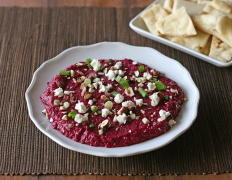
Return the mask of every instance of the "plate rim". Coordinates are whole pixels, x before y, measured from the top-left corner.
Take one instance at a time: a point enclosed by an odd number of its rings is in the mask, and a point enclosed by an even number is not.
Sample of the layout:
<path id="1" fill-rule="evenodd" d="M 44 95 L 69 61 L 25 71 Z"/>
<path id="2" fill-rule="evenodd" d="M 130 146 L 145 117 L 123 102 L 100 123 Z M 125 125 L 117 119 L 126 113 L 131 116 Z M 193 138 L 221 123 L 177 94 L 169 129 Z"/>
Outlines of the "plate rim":
<path id="1" fill-rule="evenodd" d="M 136 46 L 130 45 L 120 42 L 99 42 L 101 43 L 97 43 L 89 45 L 74 46 L 63 51 L 56 56 L 51 59 L 48 60 L 41 64 L 39 68 L 34 72 L 31 82 L 25 93 L 25 96 L 27 104 L 29 115 L 29 116 L 38 129 L 44 134 L 51 139 L 60 145 L 71 150 L 72 150 L 86 154 L 104 157 L 124 157 L 144 153 L 158 149 L 164 146 L 165 146 L 173 141 L 185 132 L 191 127 L 195 120 L 197 116 L 198 112 L 198 108 L 200 97 L 200 93 L 191 76 L 189 72 L 182 64 L 177 61 L 166 56 L 154 49 L 149 47 Z M 186 127 L 175 136 L 165 143 L 159 146 L 140 151 L 138 151 L 131 153 L 126 152 L 126 153 L 117 154 L 111 155 L 107 154 L 104 152 L 102 152 L 91 150 L 89 152 L 83 151 L 80 149 L 76 149 L 70 145 L 66 144 L 62 142 L 57 138 L 52 135 L 48 132 L 43 129 L 43 128 L 36 119 L 33 114 L 32 101 L 31 103 L 30 97 L 30 93 L 36 83 L 37 78 L 38 74 L 45 66 L 51 62 L 58 60 L 62 56 L 70 51 L 80 48 L 89 48 L 99 46 L 105 44 L 113 44 L 134 48 L 148 49 L 156 53 L 157 53 L 167 59 L 172 61 L 184 71 L 187 76 L 188 81 L 190 85 L 194 88 L 195 93 L 194 104 L 195 107 L 193 108 L 194 112 L 193 113 L 194 115 L 191 120 L 187 127 Z M 124 146 L 126 147 L 117 147 L 117 149 L 120 148 L 130 147 L 128 146 Z M 94 146 L 93 149 L 95 148 Z M 107 148 L 110 149 L 112 148 Z"/>
<path id="2" fill-rule="evenodd" d="M 148 9 L 153 5 L 157 3 L 157 2 L 161 0 L 156 0 L 153 2 L 148 6 L 144 9 L 132 19 L 129 23 L 129 27 L 137 33 L 141 35 L 141 36 L 145 36 L 145 37 L 155 41 L 157 41 L 167 46 L 171 47 L 188 54 L 202 60 L 218 67 L 220 67 L 224 68 L 232 66 L 232 60 L 229 62 L 225 63 L 200 53 L 192 50 L 181 45 L 175 43 L 168 40 L 155 35 L 136 26 L 133 23 L 136 19 L 140 17 L 142 13 Z M 194 55 L 191 54 L 195 54 L 199 57 L 197 57 Z M 151 36 L 152 38 L 148 37 L 146 36 Z M 153 37 L 155 39 L 152 39 Z M 138 33 L 139 32 L 141 33 Z M 185 52 L 186 51 L 188 52 Z"/>

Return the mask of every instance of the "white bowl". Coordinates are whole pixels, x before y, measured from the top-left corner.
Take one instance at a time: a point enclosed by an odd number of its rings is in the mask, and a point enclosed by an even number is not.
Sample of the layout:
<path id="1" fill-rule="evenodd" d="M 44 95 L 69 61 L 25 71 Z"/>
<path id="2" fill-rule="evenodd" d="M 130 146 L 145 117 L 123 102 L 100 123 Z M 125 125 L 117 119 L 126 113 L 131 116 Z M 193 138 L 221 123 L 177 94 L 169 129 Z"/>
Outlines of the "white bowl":
<path id="1" fill-rule="evenodd" d="M 129 25 L 133 30 L 139 34 L 148 38 L 159 42 L 163 44 L 167 45 L 171 47 L 189 54 L 205 61 L 219 67 L 228 67 L 232 65 L 232 61 L 231 61 L 227 63 L 222 62 L 205 55 L 192 50 L 168 40 L 158 36 L 151 33 L 150 33 L 141 17 L 140 17 L 142 13 L 148 9 L 153 5 L 156 4 L 161 4 L 161 6 L 164 2 L 164 0 L 156 0 L 150 5 L 146 8 L 130 21 Z"/>
<path id="2" fill-rule="evenodd" d="M 32 81 L 25 94 L 30 117 L 39 130 L 56 142 L 62 146 L 72 150 L 87 154 L 106 157 L 120 157 L 133 155 L 143 153 L 157 149 L 166 145 L 171 142 L 187 130 L 193 123 L 197 115 L 199 99 L 199 92 L 188 71 L 178 62 L 163 55 L 154 49 L 147 47 L 137 47 L 118 42 L 103 42 L 91 45 L 73 47 L 64 51 L 52 59 L 45 62 L 35 71 Z M 166 76 L 177 82 L 179 86 L 183 89 L 185 96 L 188 100 L 183 104 L 182 109 L 177 119 L 176 118 L 177 123 L 171 130 L 160 136 L 142 143 L 125 147 L 110 148 L 100 147 L 94 147 L 76 142 L 66 137 L 56 130 L 52 128 L 51 124 L 41 112 L 45 108 L 40 99 L 40 96 L 45 90 L 47 86 L 47 82 L 51 81 L 54 76 L 59 73 L 59 71 L 71 65 L 84 60 L 88 58 L 109 59 L 109 58 L 116 59 L 121 59 L 128 58 L 148 65 L 153 68 L 164 72 Z"/>

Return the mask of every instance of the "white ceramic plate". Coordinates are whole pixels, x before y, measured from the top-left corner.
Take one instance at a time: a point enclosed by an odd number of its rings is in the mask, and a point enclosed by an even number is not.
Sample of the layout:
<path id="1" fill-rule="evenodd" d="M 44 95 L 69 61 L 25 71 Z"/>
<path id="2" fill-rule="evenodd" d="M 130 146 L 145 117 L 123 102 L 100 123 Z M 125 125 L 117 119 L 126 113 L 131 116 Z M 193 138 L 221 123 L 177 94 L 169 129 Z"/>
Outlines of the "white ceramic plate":
<path id="1" fill-rule="evenodd" d="M 154 4 L 159 4 L 163 5 L 164 1 L 165 0 L 156 0 L 150 5 L 135 17 L 130 21 L 129 25 L 133 30 L 139 34 L 148 38 L 159 42 L 184 52 L 194 56 L 219 67 L 228 67 L 232 65 L 232 61 L 231 61 L 227 63 L 222 62 L 205 55 L 192 50 L 180 45 L 163 38 L 158 36 L 151 33 L 150 33 L 141 17 L 140 17 L 142 13 L 148 9 Z"/>
<path id="2" fill-rule="evenodd" d="M 166 145 L 171 142 L 187 130 L 193 123 L 197 115 L 199 96 L 199 92 L 188 71 L 178 62 L 163 55 L 154 49 L 146 47 L 137 47 L 118 42 L 103 42 L 101 43 L 85 46 L 79 46 L 70 48 L 64 51 L 60 54 L 52 59 L 45 62 L 35 71 L 32 81 L 25 94 L 30 117 L 39 130 L 60 145 L 72 150 L 92 155 L 108 157 L 120 157 L 133 155 L 143 153 L 157 149 Z M 148 65 L 153 68 L 164 72 L 166 76 L 176 81 L 185 93 L 185 97 L 189 100 L 183 104 L 181 112 L 176 120 L 177 122 L 170 131 L 158 137 L 139 144 L 125 147 L 110 148 L 98 147 L 94 147 L 76 142 L 64 136 L 58 131 L 52 128 L 51 124 L 41 112 L 44 108 L 44 106 L 40 100 L 40 96 L 45 90 L 47 86 L 47 82 L 51 81 L 54 76 L 59 73 L 59 71 L 71 65 L 84 60 L 88 58 L 109 59 L 109 58 L 116 59 L 120 59 L 129 58 Z"/>

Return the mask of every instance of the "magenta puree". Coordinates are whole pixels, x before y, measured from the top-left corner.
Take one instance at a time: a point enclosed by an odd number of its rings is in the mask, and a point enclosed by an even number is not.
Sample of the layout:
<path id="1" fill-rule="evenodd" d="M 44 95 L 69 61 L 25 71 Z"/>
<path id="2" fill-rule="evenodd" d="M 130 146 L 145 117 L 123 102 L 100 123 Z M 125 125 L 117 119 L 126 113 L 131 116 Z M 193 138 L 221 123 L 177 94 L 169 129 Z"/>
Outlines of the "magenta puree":
<path id="1" fill-rule="evenodd" d="M 151 106 L 151 99 L 142 97 L 139 92 L 133 89 L 136 87 L 139 88 L 137 83 L 130 83 L 130 87 L 134 90 L 135 96 L 132 97 L 125 95 L 123 87 L 115 81 L 110 81 L 105 75 L 97 76 L 101 79 L 104 78 L 103 82 L 105 85 L 112 84 L 113 88 L 108 92 L 116 91 L 124 96 L 123 102 L 129 100 L 133 101 L 135 105 L 134 97 L 138 99 L 143 99 L 143 102 L 148 104 L 141 107 L 136 106 L 136 116 L 139 116 L 139 119 L 132 120 L 130 123 L 124 124 L 120 124 L 117 122 L 112 122 L 115 114 L 109 115 L 105 118 L 101 115 L 94 115 L 90 108 L 89 100 L 95 98 L 97 99 L 97 103 L 92 104 L 97 106 L 101 111 L 104 107 L 104 102 L 100 101 L 100 96 L 104 94 L 98 90 L 95 91 L 90 99 L 84 99 L 81 95 L 80 83 L 74 83 L 73 78 L 68 79 L 62 75 L 56 75 L 48 85 L 45 91 L 40 98 L 44 105 L 48 115 L 48 118 L 53 120 L 52 124 L 53 128 L 58 130 L 67 137 L 77 142 L 94 146 L 100 146 L 109 148 L 133 145 L 159 136 L 171 129 L 171 126 L 167 123 L 171 119 L 175 120 L 179 113 L 184 100 L 184 94 L 181 88 L 170 79 L 161 74 L 157 79 L 162 82 L 168 88 L 165 91 L 161 90 L 164 94 L 172 97 L 172 99 L 169 98 L 168 101 L 161 101 L 156 107 Z M 60 97 L 54 96 L 54 90 L 58 88 L 58 83 L 61 79 L 65 80 L 66 86 L 63 91 L 74 91 L 75 103 L 71 104 L 67 110 L 67 114 L 73 110 L 75 110 L 75 106 L 78 101 L 79 100 L 84 103 L 87 109 L 89 124 L 93 123 L 94 127 L 90 129 L 89 125 L 85 125 L 79 124 L 69 117 L 68 120 L 62 120 L 63 114 L 59 106 L 54 105 L 54 100 L 57 99 L 61 102 L 68 101 L 64 99 L 68 96 Z M 129 80 L 136 70 L 138 72 L 138 65 L 145 65 L 145 72 L 148 71 L 151 73 L 151 68 L 146 65 L 139 63 L 134 65 L 132 60 L 126 59 L 124 60 L 116 60 L 116 62 L 122 62 L 121 70 L 126 71 L 125 75 Z M 83 66 L 77 67 L 76 64 L 70 66 L 65 69 L 66 71 L 73 70 L 76 72 L 74 78 L 77 79 L 80 75 L 79 71 L 83 72 L 86 77 L 95 71 L 89 69 L 85 61 L 83 62 Z M 98 125 L 105 119 L 109 120 L 111 127 L 101 135 L 99 135 L 99 129 Z M 161 109 L 169 112 L 172 114 L 164 120 L 160 122 L 156 120 L 160 117 L 159 112 Z M 110 100 L 113 102 L 113 107 L 110 111 L 116 110 L 116 113 L 122 107 L 122 103 L 118 104 L 114 100 Z M 143 124 L 142 119 L 146 117 L 151 122 L 148 124 Z M 104 60 L 99 60 L 104 67 L 110 67 Z M 142 88 L 147 90 L 147 82 L 151 82 L 148 79 Z M 169 90 L 172 89 L 178 89 L 178 93 L 174 93 Z M 159 90 L 155 90 L 148 93 L 149 96 L 158 91 Z M 145 111 L 145 114 L 141 113 L 141 109 Z M 80 113 L 76 110 L 79 115 Z"/>

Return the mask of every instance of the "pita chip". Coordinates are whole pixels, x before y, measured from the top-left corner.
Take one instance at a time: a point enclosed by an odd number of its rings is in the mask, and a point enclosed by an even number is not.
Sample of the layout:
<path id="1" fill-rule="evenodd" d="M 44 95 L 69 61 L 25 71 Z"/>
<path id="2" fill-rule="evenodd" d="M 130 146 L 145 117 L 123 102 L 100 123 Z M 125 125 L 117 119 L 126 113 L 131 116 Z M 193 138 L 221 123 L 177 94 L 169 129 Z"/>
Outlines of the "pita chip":
<path id="1" fill-rule="evenodd" d="M 203 8 L 203 12 L 206 13 L 219 16 L 222 15 L 226 15 L 231 18 L 232 18 L 232 14 L 227 14 L 217 10 L 208 5 L 207 5 Z"/>
<path id="2" fill-rule="evenodd" d="M 203 31 L 207 33 L 211 34 L 217 37 L 232 47 L 232 19 L 225 15 L 219 16 L 217 16 L 209 14 L 206 14 L 198 16 L 193 16 L 192 18 L 194 25 Z"/>
<path id="3" fill-rule="evenodd" d="M 206 46 L 211 35 L 202 31 L 198 29 L 196 29 L 197 33 L 197 35 L 192 36 L 183 38 L 179 37 L 164 36 L 164 38 L 165 38 L 175 43 L 179 44 L 195 51 L 198 52 L 202 53 Z"/>
<path id="4" fill-rule="evenodd" d="M 204 5 L 198 4 L 194 2 L 181 0 L 175 0 L 173 6 L 173 11 L 171 12 L 175 12 L 180 8 L 184 6 L 186 8 L 187 12 L 190 16 L 195 15 L 201 15 L 203 11 Z"/>
<path id="5" fill-rule="evenodd" d="M 141 16 L 141 17 L 144 21 L 150 32 L 156 35 L 161 35 L 158 31 L 157 27 L 156 26 L 156 22 L 160 19 L 162 19 L 168 16 L 170 14 L 160 5 L 155 5 L 153 6 L 149 9 L 144 12 Z"/>
<path id="6" fill-rule="evenodd" d="M 213 36 L 210 50 L 209 57 L 211 57 L 218 60 L 226 63 L 232 60 L 232 47 L 231 47 L 224 42 L 219 39 L 215 36 Z"/>
<path id="7" fill-rule="evenodd" d="M 211 4 L 212 7 L 217 10 L 228 14 L 232 14 L 232 2 L 219 0 L 213 0 Z"/>
<path id="8" fill-rule="evenodd" d="M 203 48 L 202 54 L 203 54 L 208 56 L 209 54 L 212 40 L 211 34 L 210 37 L 204 49 Z"/>
<path id="9" fill-rule="evenodd" d="M 173 6 L 174 2 L 174 0 L 165 0 L 163 7 L 165 9 L 171 13 L 172 13 Z"/>
<path id="10" fill-rule="evenodd" d="M 191 19 L 188 14 L 184 6 L 165 18 L 161 19 L 157 21 L 156 26 L 159 32 L 164 35 L 180 37 L 185 37 L 189 36 L 196 35 L 196 31 Z"/>
<path id="11" fill-rule="evenodd" d="M 210 0 L 198 0 L 197 3 L 205 6 L 208 5 L 208 6 L 211 5 L 212 1 Z"/>

